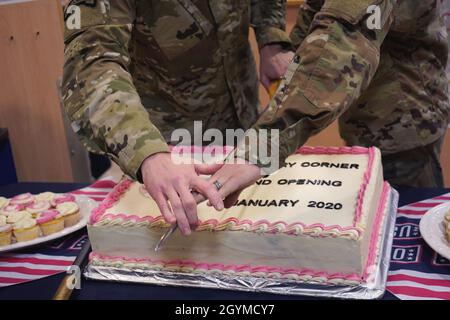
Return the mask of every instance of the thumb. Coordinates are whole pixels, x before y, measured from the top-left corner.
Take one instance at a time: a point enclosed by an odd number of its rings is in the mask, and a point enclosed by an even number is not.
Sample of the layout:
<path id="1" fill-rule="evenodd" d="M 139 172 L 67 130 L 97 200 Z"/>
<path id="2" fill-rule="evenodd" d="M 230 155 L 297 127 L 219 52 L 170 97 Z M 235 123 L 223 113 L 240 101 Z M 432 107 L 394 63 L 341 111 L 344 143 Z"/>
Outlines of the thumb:
<path id="1" fill-rule="evenodd" d="M 222 163 L 218 163 L 220 164 L 195 164 L 195 170 L 199 175 L 203 174 L 204 175 L 211 175 L 215 173 L 220 169 L 222 168 L 224 164 Z"/>

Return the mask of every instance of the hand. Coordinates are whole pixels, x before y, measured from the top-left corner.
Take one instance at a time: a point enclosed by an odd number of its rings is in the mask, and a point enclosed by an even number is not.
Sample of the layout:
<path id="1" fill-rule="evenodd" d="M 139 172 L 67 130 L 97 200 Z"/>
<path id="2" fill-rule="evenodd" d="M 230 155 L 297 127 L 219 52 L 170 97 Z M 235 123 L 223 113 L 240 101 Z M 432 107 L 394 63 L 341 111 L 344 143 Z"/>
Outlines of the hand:
<path id="1" fill-rule="evenodd" d="M 172 161 L 170 153 L 158 153 L 147 158 L 143 163 L 141 167 L 141 171 L 145 187 L 149 193 L 156 202 L 166 222 L 172 224 L 177 223 L 182 233 L 186 235 L 190 235 L 191 231 L 190 226 L 194 226 L 198 223 L 197 210 L 197 202 L 191 191 L 195 190 L 209 200 L 216 210 L 220 211 L 225 207 L 221 196 L 214 186 L 209 182 L 199 177 L 199 174 L 203 174 L 202 169 L 193 164 L 176 164 Z"/>
<path id="2" fill-rule="evenodd" d="M 219 181 L 222 186 L 219 191 L 220 194 L 224 201 L 225 208 L 230 208 L 235 204 L 240 194 L 244 189 L 253 184 L 261 178 L 261 170 L 258 166 L 247 163 L 245 164 L 224 164 L 220 166 L 216 165 L 199 165 L 199 166 L 203 172 L 208 172 L 212 174 L 214 170 L 215 172 L 209 180 L 209 182 L 213 185 L 215 181 Z"/>
<path id="3" fill-rule="evenodd" d="M 288 66 L 291 62 L 294 56 L 294 52 L 290 51 L 283 50 L 282 46 L 277 44 L 264 46 L 260 51 L 260 80 L 264 87 L 269 91 L 270 81 L 278 80 L 286 73 Z"/>

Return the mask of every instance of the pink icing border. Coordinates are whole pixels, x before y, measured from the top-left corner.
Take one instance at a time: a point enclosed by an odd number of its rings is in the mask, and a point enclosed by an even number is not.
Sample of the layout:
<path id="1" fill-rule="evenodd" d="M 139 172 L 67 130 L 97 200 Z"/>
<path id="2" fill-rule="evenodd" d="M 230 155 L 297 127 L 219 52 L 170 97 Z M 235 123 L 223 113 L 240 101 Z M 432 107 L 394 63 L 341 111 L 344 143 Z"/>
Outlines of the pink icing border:
<path id="1" fill-rule="evenodd" d="M 368 252 L 368 256 L 363 276 L 363 279 L 368 279 L 370 267 L 374 265 L 376 261 L 377 255 L 377 250 L 378 240 L 383 222 L 384 212 L 389 198 L 390 190 L 390 186 L 388 182 L 384 182 L 382 192 L 378 206 L 372 229 L 372 232 L 370 240 Z"/>
<path id="2" fill-rule="evenodd" d="M 306 225 L 302 223 L 295 223 L 288 225 L 283 222 L 270 223 L 265 220 L 255 221 L 245 220 L 241 221 L 234 218 L 229 218 L 221 222 L 216 219 L 212 219 L 200 222 L 199 227 L 211 225 L 215 228 L 219 225 L 227 224 L 233 222 L 237 228 L 248 223 L 251 227 L 251 231 L 257 230 L 260 226 L 265 225 L 269 233 L 277 232 L 277 226 L 283 224 L 287 230 L 283 233 L 289 234 L 295 232 L 296 228 L 309 229 L 313 229 L 302 233 L 313 235 L 317 233 L 314 229 L 320 229 L 324 232 L 335 230 L 340 232 L 351 231 L 357 232 L 359 237 L 362 230 L 356 227 L 361 218 L 364 197 L 367 186 L 370 181 L 375 155 L 375 148 L 353 147 L 311 147 L 303 146 L 297 150 L 296 154 L 368 154 L 369 158 L 367 168 L 363 176 L 363 182 L 359 192 L 356 207 L 355 218 L 352 226 L 348 227 L 339 226 L 339 225 L 328 226 L 321 224 Z M 154 223 L 163 222 L 162 216 L 154 217 L 150 216 L 140 217 L 123 213 L 117 214 L 105 214 L 106 210 L 114 205 L 132 184 L 131 180 L 124 180 L 116 186 L 113 190 L 97 208 L 93 210 L 90 219 L 90 223 L 94 224 L 98 222 L 102 219 L 122 219 L 125 221 L 131 221 L 136 223 L 143 222 Z M 176 147 L 171 149 L 181 148 L 195 152 L 207 150 L 209 147 L 186 146 L 188 147 Z M 227 148 L 221 147 L 211 149 L 227 152 Z M 329 236 L 331 235 L 322 234 L 318 236 Z"/>
<path id="3" fill-rule="evenodd" d="M 363 175 L 363 182 L 359 191 L 354 220 L 353 224 L 354 228 L 360 220 L 362 215 L 362 211 L 365 192 L 370 181 L 373 166 L 375 157 L 375 147 L 368 148 L 362 147 L 311 147 L 305 146 L 298 149 L 296 153 L 299 154 L 325 154 L 329 155 L 340 154 L 353 154 L 355 155 L 368 154 L 368 164 L 366 170 Z"/>
<path id="4" fill-rule="evenodd" d="M 98 222 L 102 217 L 107 209 L 111 208 L 120 198 L 125 192 L 129 188 L 133 181 L 129 180 L 124 180 L 114 187 L 114 188 L 108 196 L 103 200 L 99 206 L 92 211 L 90 218 L 90 224 L 94 224 Z M 126 216 L 126 220 L 136 218 L 141 219 L 137 216 Z M 106 215 L 109 216 L 114 216 L 112 215 Z M 118 217 L 120 216 L 115 216 Z"/>
<path id="5" fill-rule="evenodd" d="M 212 263 L 196 262 L 189 260 L 172 260 L 168 261 L 160 260 L 152 260 L 148 258 L 144 258 L 140 259 L 136 258 L 116 257 L 103 255 L 91 251 L 89 258 L 90 261 L 95 258 L 102 260 L 117 261 L 117 260 L 126 262 L 135 263 L 162 264 L 166 267 L 173 266 L 190 267 L 194 269 L 219 270 L 223 272 L 229 271 L 254 273 L 261 272 L 269 274 L 272 273 L 278 273 L 282 276 L 293 274 L 300 276 L 323 277 L 329 280 L 338 279 L 342 279 L 350 281 L 361 281 L 361 277 L 356 273 L 349 274 L 339 273 L 329 273 L 317 271 L 310 269 L 286 268 L 267 266 L 235 265 L 228 265 L 217 263 Z"/>

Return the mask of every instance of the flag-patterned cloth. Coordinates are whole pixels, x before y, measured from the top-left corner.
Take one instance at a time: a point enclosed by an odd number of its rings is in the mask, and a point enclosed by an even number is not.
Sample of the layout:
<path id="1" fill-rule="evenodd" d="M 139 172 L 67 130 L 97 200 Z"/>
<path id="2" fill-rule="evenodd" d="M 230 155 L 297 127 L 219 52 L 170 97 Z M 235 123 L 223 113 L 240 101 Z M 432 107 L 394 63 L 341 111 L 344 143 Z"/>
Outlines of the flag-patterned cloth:
<path id="1" fill-rule="evenodd" d="M 387 290 L 396 296 L 401 299 L 445 299 L 450 300 L 450 261 L 440 256 L 427 245 L 421 236 L 419 228 L 419 224 L 420 220 L 425 213 L 432 208 L 445 202 L 450 201 L 450 193 L 440 196 L 401 207 L 398 211 L 396 222 L 389 275 L 388 277 Z"/>
<path id="2" fill-rule="evenodd" d="M 450 200 L 450 193 L 429 200 L 425 200 L 402 207 L 398 211 L 391 259 L 391 263 L 387 286 L 387 290 L 400 299 L 450 299 L 450 261 L 438 255 L 425 243 L 420 234 L 419 223 L 422 216 L 433 207 Z M 0 287 L 22 283 L 38 279 L 65 271 L 73 263 L 87 236 L 85 230 L 80 230 L 72 235 L 43 246 L 33 248 L 23 251 L 5 254 L 0 254 Z M 97 201 L 101 201 L 114 188 L 115 182 L 108 180 L 101 180 L 88 187 L 72 193 L 86 195 Z"/>

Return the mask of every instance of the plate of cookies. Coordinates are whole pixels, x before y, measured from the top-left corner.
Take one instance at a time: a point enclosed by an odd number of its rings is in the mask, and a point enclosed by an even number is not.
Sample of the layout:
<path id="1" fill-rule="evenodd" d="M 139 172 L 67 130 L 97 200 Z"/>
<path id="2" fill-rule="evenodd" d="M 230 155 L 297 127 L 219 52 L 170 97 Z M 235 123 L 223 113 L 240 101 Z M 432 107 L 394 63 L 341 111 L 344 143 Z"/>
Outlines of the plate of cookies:
<path id="1" fill-rule="evenodd" d="M 50 192 L 45 192 L 35 195 L 28 193 L 20 194 L 9 199 L 0 196 L 0 253 L 20 249 L 50 241 L 65 236 L 78 230 L 86 226 L 91 212 L 98 204 L 93 200 L 84 195 L 62 194 L 57 194 Z"/>
<path id="2" fill-rule="evenodd" d="M 426 243 L 435 251 L 443 257 L 450 260 L 450 202 L 446 202 L 429 210 L 422 218 L 420 222 L 420 231 Z"/>

